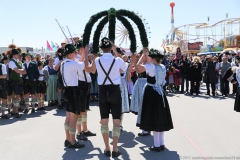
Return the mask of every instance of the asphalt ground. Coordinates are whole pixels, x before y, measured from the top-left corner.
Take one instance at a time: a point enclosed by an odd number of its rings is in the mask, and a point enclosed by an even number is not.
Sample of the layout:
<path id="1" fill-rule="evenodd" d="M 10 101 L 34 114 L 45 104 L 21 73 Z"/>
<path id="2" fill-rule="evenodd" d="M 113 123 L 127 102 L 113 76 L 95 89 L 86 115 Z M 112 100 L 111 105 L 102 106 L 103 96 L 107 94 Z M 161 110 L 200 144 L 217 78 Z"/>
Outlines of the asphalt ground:
<path id="1" fill-rule="evenodd" d="M 169 102 L 174 125 L 174 129 L 165 133 L 165 142 L 166 150 L 159 152 L 152 152 L 147 148 L 153 145 L 153 136 L 141 137 L 137 135 L 140 131 L 136 126 L 136 122 L 137 116 L 131 113 L 124 114 L 123 122 L 123 131 L 121 134 L 118 145 L 122 155 L 115 159 L 134 160 L 163 160 L 196 159 L 240 159 L 240 113 L 233 111 L 234 103 L 234 96 L 230 95 L 227 99 L 221 96 L 212 97 L 201 94 L 198 96 L 191 96 L 182 94 L 170 93 L 167 96 Z M 89 141 L 79 142 L 85 144 L 85 148 L 79 149 L 74 149 L 64 148 L 63 144 L 65 139 L 64 127 L 65 113 L 64 109 L 59 111 L 56 106 L 52 106 L 46 107 L 46 111 L 39 111 L 33 114 L 23 114 L 20 119 L 12 118 L 8 120 L 0 119 L 0 160 L 61 160 L 59 159 L 70 160 L 97 159 L 112 159 L 103 156 L 104 145 L 100 129 L 100 116 L 98 102 L 91 102 L 90 110 L 88 113 L 88 129 L 98 134 L 94 137 L 89 137 Z M 206 92 L 203 85 L 201 91 Z M 110 124 L 110 131 L 113 125 Z M 109 141 L 112 143 L 112 139 Z"/>

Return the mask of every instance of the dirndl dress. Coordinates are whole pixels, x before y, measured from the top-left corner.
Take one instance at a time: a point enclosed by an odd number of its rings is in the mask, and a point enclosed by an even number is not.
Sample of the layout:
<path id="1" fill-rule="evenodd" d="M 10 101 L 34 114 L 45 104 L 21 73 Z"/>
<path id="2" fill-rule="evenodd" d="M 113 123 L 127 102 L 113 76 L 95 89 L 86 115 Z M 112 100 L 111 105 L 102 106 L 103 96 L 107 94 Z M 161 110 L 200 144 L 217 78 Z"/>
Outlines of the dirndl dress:
<path id="1" fill-rule="evenodd" d="M 236 112 L 240 112 L 240 96 L 239 92 L 240 88 L 239 86 L 240 78 L 240 68 L 239 66 L 236 70 L 236 79 L 238 83 L 238 87 L 236 93 L 235 101 L 234 105 L 234 109 Z"/>
<path id="2" fill-rule="evenodd" d="M 140 124 L 137 124 L 138 127 L 143 130 L 148 131 L 155 131 L 159 132 L 168 131 L 172 129 L 173 129 L 173 125 L 169 106 L 168 101 L 163 91 L 163 87 L 165 83 L 166 70 L 164 66 L 160 65 L 161 66 L 155 66 L 155 77 L 153 77 L 147 76 L 147 83 L 144 88 L 143 96 L 142 111 L 141 115 Z"/>
<path id="3" fill-rule="evenodd" d="M 137 115 L 139 113 L 141 113 L 142 99 L 142 91 L 147 81 L 146 76 L 146 72 L 144 72 L 139 74 L 138 73 L 138 77 L 139 77 L 136 82 L 133 88 L 132 96 L 131 99 L 131 103 L 130 108 L 131 112 Z"/>
<path id="4" fill-rule="evenodd" d="M 97 71 L 95 74 L 91 73 L 90 74 L 92 81 L 91 82 L 90 95 L 93 96 L 98 96 L 99 91 L 99 87 L 97 81 L 97 75 L 98 77 Z"/>
<path id="5" fill-rule="evenodd" d="M 124 74 L 121 74 L 121 82 L 120 86 L 122 101 L 122 113 L 129 113 L 130 109 L 129 108 L 129 103 L 128 92 L 127 85 Z"/>
<path id="6" fill-rule="evenodd" d="M 57 80 L 58 76 L 57 78 L 57 73 L 54 69 L 49 67 L 50 66 L 46 66 L 49 73 L 49 78 L 47 82 L 48 86 L 46 92 L 46 101 L 50 101 L 57 100 Z"/>

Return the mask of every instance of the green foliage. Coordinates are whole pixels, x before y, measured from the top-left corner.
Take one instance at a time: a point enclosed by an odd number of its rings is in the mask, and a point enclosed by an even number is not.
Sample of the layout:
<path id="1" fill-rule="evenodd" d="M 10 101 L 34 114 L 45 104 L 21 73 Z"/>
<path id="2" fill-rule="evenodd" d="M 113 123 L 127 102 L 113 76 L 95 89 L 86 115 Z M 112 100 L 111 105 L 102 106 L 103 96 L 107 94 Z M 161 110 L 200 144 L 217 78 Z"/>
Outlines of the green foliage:
<path id="1" fill-rule="evenodd" d="M 99 23 L 95 31 L 93 39 L 93 53 L 98 53 L 99 49 L 99 41 L 101 33 L 101 32 L 103 29 L 105 25 L 108 21 L 108 16 L 107 16 L 103 18 Z"/>
<path id="2" fill-rule="evenodd" d="M 117 12 L 117 16 L 119 15 L 128 17 L 130 19 L 137 25 L 140 33 L 140 37 L 143 47 L 148 47 L 148 40 L 145 28 L 143 23 L 141 19 L 142 18 L 140 18 L 134 13 L 130 11 L 126 10 L 118 10 Z"/>
<path id="3" fill-rule="evenodd" d="M 115 38 L 115 32 L 116 18 L 116 10 L 114 8 L 110 8 L 109 12 L 108 10 L 108 14 L 109 28 L 109 37 L 110 41 L 114 42 Z"/>
<path id="4" fill-rule="evenodd" d="M 92 16 L 91 17 L 87 24 L 86 25 L 84 30 L 83 39 L 83 44 L 85 47 L 88 43 L 89 45 L 90 37 L 93 25 L 98 21 L 101 17 L 106 16 L 108 15 L 108 11 L 103 11 L 101 12 L 100 12 Z"/>
<path id="5" fill-rule="evenodd" d="M 129 35 L 129 38 L 131 43 L 130 48 L 131 52 L 134 53 L 136 52 L 136 39 L 134 31 L 131 24 L 130 23 L 125 17 L 118 15 L 117 17 L 120 22 L 121 20 L 121 22 L 125 27 L 128 31 Z"/>

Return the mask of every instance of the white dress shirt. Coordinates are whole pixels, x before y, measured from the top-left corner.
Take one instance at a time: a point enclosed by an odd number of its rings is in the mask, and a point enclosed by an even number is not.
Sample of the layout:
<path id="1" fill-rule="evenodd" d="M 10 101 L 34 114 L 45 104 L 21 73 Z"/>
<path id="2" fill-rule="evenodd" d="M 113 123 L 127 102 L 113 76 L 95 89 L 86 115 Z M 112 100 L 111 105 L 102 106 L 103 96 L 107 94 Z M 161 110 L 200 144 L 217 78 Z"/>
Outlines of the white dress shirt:
<path id="1" fill-rule="evenodd" d="M 76 59 L 73 61 L 79 62 L 79 61 L 81 57 L 81 55 L 79 54 L 77 54 Z"/>
<path id="2" fill-rule="evenodd" d="M 101 85 L 102 85 L 106 77 L 106 76 L 101 67 L 100 68 L 99 60 L 99 58 L 103 67 L 107 74 L 113 61 L 114 57 L 111 53 L 104 53 L 102 56 L 95 59 L 96 66 L 98 74 L 98 84 Z M 115 62 L 109 75 L 110 79 L 112 80 L 113 84 L 117 85 L 121 83 L 121 82 L 120 70 L 126 71 L 127 67 L 124 62 L 121 58 L 115 58 Z M 105 85 L 107 85 L 111 84 L 111 82 L 107 78 Z"/>
<path id="3" fill-rule="evenodd" d="M 27 67 L 26 69 L 23 63 L 22 68 L 22 69 L 27 70 L 27 69 L 29 66 L 30 62 L 25 62 L 27 66 Z M 27 75 L 26 78 L 27 79 L 29 79 Z"/>
<path id="4" fill-rule="evenodd" d="M 85 81 L 84 71 L 83 73 L 83 71 L 85 67 L 85 63 L 83 62 L 79 62 L 80 64 L 80 70 L 82 71 L 78 72 L 78 79 L 81 81 Z M 91 82 L 91 78 L 89 73 L 87 72 L 85 72 L 87 81 L 89 84 Z"/>
<path id="5" fill-rule="evenodd" d="M 64 86 L 78 86 L 78 73 L 82 72 L 81 68 L 81 64 L 80 63 L 70 59 L 65 59 L 64 63 L 61 64 L 61 66 L 60 71 L 63 77 L 63 82 Z M 63 67 L 64 64 L 64 69 Z"/>
<path id="6" fill-rule="evenodd" d="M 43 74 L 44 69 L 40 70 L 41 69 L 37 69 L 39 70 L 39 74 L 40 74 L 38 79 L 39 81 L 43 81 L 44 79 L 44 72 Z"/>
<path id="7" fill-rule="evenodd" d="M 2 64 L 2 75 L 6 75 L 7 74 L 6 65 L 4 64 Z"/>
<path id="8" fill-rule="evenodd" d="M 54 61 L 53 65 L 56 66 L 57 66 L 60 61 L 58 57 L 57 56 L 54 60 Z"/>

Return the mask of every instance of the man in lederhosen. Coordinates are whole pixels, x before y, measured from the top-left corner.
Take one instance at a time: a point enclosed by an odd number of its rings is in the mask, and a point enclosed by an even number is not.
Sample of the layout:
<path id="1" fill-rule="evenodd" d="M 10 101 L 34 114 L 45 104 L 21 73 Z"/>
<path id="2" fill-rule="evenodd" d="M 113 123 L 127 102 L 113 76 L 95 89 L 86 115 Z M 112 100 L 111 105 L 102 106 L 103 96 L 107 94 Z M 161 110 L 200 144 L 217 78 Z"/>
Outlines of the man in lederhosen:
<path id="1" fill-rule="evenodd" d="M 23 76 L 24 81 L 23 85 L 24 95 L 25 104 L 26 108 L 25 107 L 24 113 L 28 113 L 29 111 L 29 106 L 30 104 L 29 97 L 31 94 L 31 98 L 32 108 L 31 113 L 35 113 L 35 103 L 37 102 L 36 95 L 36 81 L 38 80 L 39 76 L 38 66 L 37 66 L 36 62 L 32 61 L 31 60 L 31 55 L 30 53 L 26 53 L 25 60 L 26 58 L 25 64 L 24 62 L 22 67 L 25 71 L 26 69 L 27 74 Z"/>
<path id="2" fill-rule="evenodd" d="M 8 87 L 8 96 L 12 95 L 14 93 L 15 95 L 13 99 L 13 107 L 12 114 L 16 115 L 15 116 L 15 118 L 20 118 L 20 116 L 18 112 L 18 108 L 20 107 L 20 102 L 19 97 L 20 99 L 20 94 L 22 93 L 22 89 L 23 81 L 20 75 L 25 75 L 26 73 L 27 72 L 23 69 L 22 68 L 22 63 L 23 62 L 19 61 L 19 56 L 20 52 L 16 49 L 12 49 L 11 52 L 12 59 L 10 61 L 8 65 L 9 69 L 8 73 L 9 75 L 9 79 L 11 87 Z"/>
<path id="3" fill-rule="evenodd" d="M 77 59 L 76 57 L 75 61 L 80 62 L 81 66 L 81 72 L 78 73 L 78 77 L 79 83 L 78 81 L 80 93 L 80 103 L 81 113 L 78 118 L 77 123 L 77 130 L 78 134 L 77 135 L 77 139 L 82 140 L 88 140 L 87 136 L 96 136 L 96 134 L 87 129 L 87 112 L 89 109 L 90 90 L 91 84 L 91 78 L 89 73 L 90 73 L 97 69 L 96 68 L 95 62 L 93 59 L 93 62 L 90 66 L 89 63 L 88 57 L 89 56 L 85 57 L 83 44 L 81 39 L 76 44 L 76 46 L 78 50 Z M 87 65 L 89 66 L 85 67 L 85 63 L 89 64 Z"/>
<path id="4" fill-rule="evenodd" d="M 112 157 L 117 157 L 121 154 L 117 147 L 118 140 L 120 135 L 120 120 L 122 112 L 122 103 L 120 87 L 119 85 L 121 82 L 120 70 L 126 71 L 127 67 L 124 62 L 121 58 L 115 58 L 111 53 L 112 48 L 116 54 L 116 47 L 112 45 L 108 38 L 104 37 L 101 41 L 99 46 L 104 54 L 95 60 L 97 70 L 98 74 L 99 94 L 99 103 L 101 118 L 101 130 L 106 148 L 105 147 L 104 154 L 109 157 L 111 156 L 109 141 L 109 129 L 108 125 L 109 119 L 109 114 L 111 110 L 113 121 L 113 127 L 112 131 L 113 145 Z"/>
<path id="5" fill-rule="evenodd" d="M 62 102 L 62 91 L 63 85 L 62 76 L 60 72 L 61 71 L 58 71 L 58 70 L 64 58 L 63 56 L 64 50 L 65 45 L 66 47 L 66 43 L 64 42 L 61 43 L 61 48 L 58 49 L 56 53 L 57 55 L 57 56 L 54 61 L 55 69 L 56 71 L 57 69 L 58 73 L 58 78 L 57 87 L 58 91 L 57 95 L 58 103 L 58 109 L 63 109 Z"/>
<path id="6" fill-rule="evenodd" d="M 6 112 L 8 108 L 7 107 L 7 96 L 6 83 L 7 73 L 6 69 L 6 65 L 1 63 L 2 62 L 2 58 L 3 58 L 2 54 L 0 54 L 0 101 L 2 101 L 2 103 L 0 107 L 1 107 L 2 113 L 1 118 L 5 119 L 9 119 L 10 118 L 6 113 L 5 115 L 5 110 Z"/>
<path id="7" fill-rule="evenodd" d="M 76 53 L 77 51 L 76 47 L 71 44 L 67 44 L 65 47 L 65 53 L 63 53 L 67 56 L 65 60 L 61 63 L 60 70 L 61 73 L 64 86 L 64 100 L 66 100 L 66 117 L 64 125 L 65 128 L 66 138 L 64 145 L 65 147 L 74 148 L 80 148 L 84 147 L 84 144 L 80 144 L 75 140 L 76 130 L 76 126 L 78 115 L 80 115 L 81 111 L 80 104 L 80 95 L 78 85 L 78 74 L 83 70 L 79 69 L 81 68 L 81 64 L 75 61 L 76 57 Z"/>

